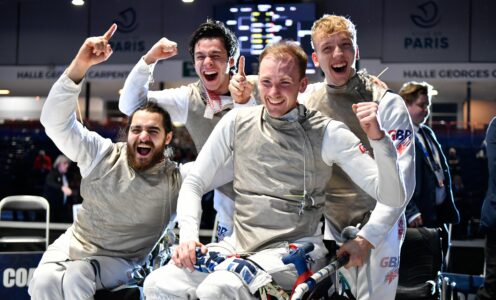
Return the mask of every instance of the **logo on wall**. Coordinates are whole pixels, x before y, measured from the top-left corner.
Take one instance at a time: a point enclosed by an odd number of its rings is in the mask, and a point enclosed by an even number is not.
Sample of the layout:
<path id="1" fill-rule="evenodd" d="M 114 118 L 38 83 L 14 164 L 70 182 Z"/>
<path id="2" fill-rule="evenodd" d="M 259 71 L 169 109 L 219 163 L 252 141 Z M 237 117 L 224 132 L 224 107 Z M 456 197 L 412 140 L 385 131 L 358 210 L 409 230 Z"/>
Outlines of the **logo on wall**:
<path id="1" fill-rule="evenodd" d="M 132 35 L 121 36 L 121 39 L 114 39 L 109 42 L 111 45 L 114 52 L 118 52 L 125 53 L 123 52 L 131 53 L 136 52 L 141 53 L 146 50 L 146 45 L 145 40 L 143 40 L 138 32 Z M 136 10 L 131 7 L 124 10 L 119 13 L 118 17 L 113 20 L 117 25 L 117 31 L 122 32 L 120 33 L 128 34 L 134 31 L 138 28 L 137 15 Z"/>
<path id="2" fill-rule="evenodd" d="M 433 1 L 429 1 L 424 3 L 416 7 L 420 10 L 420 14 L 414 15 L 415 14 L 410 15 L 412 22 L 417 26 L 423 28 L 431 28 L 437 25 L 440 21 L 438 5 Z"/>
<path id="3" fill-rule="evenodd" d="M 448 36 L 440 29 L 432 29 L 440 23 L 441 19 L 438 4 L 431 0 L 417 6 L 417 14 L 411 14 L 410 17 L 414 25 L 417 26 L 417 29 L 404 38 L 404 49 L 440 50 L 449 49 L 450 43 Z"/>
<path id="4" fill-rule="evenodd" d="M 117 30 L 120 32 L 125 33 L 129 33 L 135 30 L 138 26 L 136 14 L 136 11 L 132 8 L 130 7 L 120 12 L 119 15 L 114 21 L 117 25 Z"/>

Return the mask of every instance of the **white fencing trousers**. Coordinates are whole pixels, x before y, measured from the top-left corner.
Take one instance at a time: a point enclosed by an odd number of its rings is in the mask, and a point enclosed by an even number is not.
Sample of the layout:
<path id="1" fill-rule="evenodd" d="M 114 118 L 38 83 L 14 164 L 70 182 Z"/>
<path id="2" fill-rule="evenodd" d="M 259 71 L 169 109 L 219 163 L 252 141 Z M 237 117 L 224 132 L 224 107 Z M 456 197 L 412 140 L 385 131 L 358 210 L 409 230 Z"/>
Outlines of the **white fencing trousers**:
<path id="1" fill-rule="evenodd" d="M 32 300 L 71 300 L 92 299 L 96 291 L 103 288 L 113 288 L 129 282 L 131 271 L 140 265 L 121 258 L 101 256 L 90 257 L 82 260 L 70 260 L 69 251 L 69 241 L 72 236 L 71 228 L 60 236 L 47 250 L 43 255 L 39 264 L 34 273 L 29 285 L 28 292 Z M 88 259 L 93 259 L 99 262 L 100 268 L 99 274 L 96 274 L 94 268 Z"/>
<path id="2" fill-rule="evenodd" d="M 212 273 L 204 273 L 196 271 L 192 272 L 169 263 L 169 264 L 152 272 L 147 277 L 144 284 L 144 292 L 146 300 L 181 299 L 194 299 L 198 298 L 203 300 L 216 299 L 239 299 L 243 300 L 256 299 L 237 274 L 224 270 L 217 270 Z M 249 257 L 253 261 L 263 268 L 279 285 L 285 289 L 291 290 L 292 286 L 296 280 L 297 276 L 293 265 L 284 265 L 281 258 L 289 252 L 287 247 L 263 250 Z M 232 254 L 234 249 L 226 242 L 231 239 L 229 237 L 219 243 L 208 245 L 210 251 L 216 251 L 226 254 Z M 321 251 L 320 245 L 316 245 L 316 250 Z M 320 256 L 319 267 L 322 265 L 322 256 Z M 221 268 L 222 263 L 217 267 Z M 324 256 L 326 252 L 321 252 Z M 314 270 L 317 266 L 312 267 Z"/>
<path id="3" fill-rule="evenodd" d="M 341 267 L 340 272 L 345 278 L 350 287 L 352 293 L 358 300 L 394 300 L 398 283 L 398 279 L 400 260 L 400 251 L 406 232 L 406 224 L 404 215 L 402 215 L 381 243 L 376 248 L 371 250 L 369 260 L 362 266 L 358 268 L 357 267 L 346 269 Z"/>
<path id="4" fill-rule="evenodd" d="M 218 222 L 217 229 L 217 241 L 220 241 L 224 239 L 224 237 L 232 235 L 234 224 L 233 226 L 234 206 L 234 200 L 230 198 L 219 190 L 215 189 L 214 192 L 214 196 L 213 200 L 214 204 L 214 208 L 217 213 Z"/>

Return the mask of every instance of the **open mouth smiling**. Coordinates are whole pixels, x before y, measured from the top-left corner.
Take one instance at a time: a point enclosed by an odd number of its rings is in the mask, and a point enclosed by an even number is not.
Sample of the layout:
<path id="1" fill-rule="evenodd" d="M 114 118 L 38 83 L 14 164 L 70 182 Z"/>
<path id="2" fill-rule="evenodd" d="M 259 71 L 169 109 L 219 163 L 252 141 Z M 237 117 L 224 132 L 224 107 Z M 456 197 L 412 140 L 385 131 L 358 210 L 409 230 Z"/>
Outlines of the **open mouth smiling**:
<path id="1" fill-rule="evenodd" d="M 137 150 L 137 153 L 141 156 L 147 156 L 151 151 L 152 150 L 151 147 L 147 146 L 145 146 L 141 145 L 143 146 L 138 146 L 136 152 Z"/>
<path id="2" fill-rule="evenodd" d="M 218 72 L 214 71 L 205 71 L 207 72 L 203 72 L 203 74 L 205 78 L 207 81 L 211 81 L 215 80 L 218 74 Z"/>
<path id="3" fill-rule="evenodd" d="M 284 99 L 280 98 L 267 98 L 267 102 L 272 105 L 279 105 L 283 103 L 284 101 Z"/>
<path id="4" fill-rule="evenodd" d="M 336 64 L 331 66 L 332 70 L 337 73 L 342 73 L 346 71 L 347 64 L 346 63 L 342 63 L 340 64 Z"/>

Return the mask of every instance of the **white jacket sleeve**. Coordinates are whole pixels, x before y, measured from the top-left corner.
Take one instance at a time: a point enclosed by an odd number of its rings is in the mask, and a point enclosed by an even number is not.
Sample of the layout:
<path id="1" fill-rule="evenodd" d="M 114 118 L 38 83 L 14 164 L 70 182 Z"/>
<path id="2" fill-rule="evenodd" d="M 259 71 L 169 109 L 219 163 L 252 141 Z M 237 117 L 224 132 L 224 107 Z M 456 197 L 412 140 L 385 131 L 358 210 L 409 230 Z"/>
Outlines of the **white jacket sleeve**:
<path id="1" fill-rule="evenodd" d="M 388 206 L 397 207 L 403 206 L 406 201 L 406 195 L 402 176 L 398 166 L 396 150 L 391 140 L 388 135 L 380 140 L 370 140 L 370 144 L 374 150 L 375 160 L 370 157 L 367 153 L 362 152 L 359 140 L 343 123 L 333 120 L 328 125 L 323 139 L 322 156 L 323 160 L 329 165 L 336 163 L 349 175 L 352 180 L 366 192 L 379 202 Z"/>
<path id="2" fill-rule="evenodd" d="M 171 89 L 166 89 L 159 91 L 148 91 L 149 81 L 153 74 L 155 64 L 147 65 L 142 57 L 131 71 L 126 80 L 119 100 L 119 107 L 120 111 L 129 116 L 138 108 L 146 103 L 150 99 L 154 100 L 166 110 L 170 114 L 172 122 L 177 122 L 182 124 L 186 123 L 188 111 L 189 97 L 191 91 L 189 87 L 185 86 Z"/>
<path id="3" fill-rule="evenodd" d="M 94 167 L 112 147 L 112 141 L 102 137 L 95 132 L 90 131 L 77 121 L 75 112 L 76 108 L 76 104 L 81 89 L 82 83 L 76 84 L 64 73 L 56 82 L 51 89 L 42 109 L 40 120 L 46 131 L 47 136 L 49 136 L 61 152 L 65 154 L 68 158 L 77 163 L 81 173 L 82 177 L 86 177 Z"/>
<path id="4" fill-rule="evenodd" d="M 381 124 L 385 131 L 389 133 L 395 146 L 398 157 L 398 166 L 404 181 L 407 197 L 407 201 L 400 208 L 395 208 L 378 203 L 372 212 L 368 222 L 364 227 L 362 227 L 358 234 L 369 241 L 372 245 L 377 246 L 386 236 L 404 212 L 404 209 L 413 194 L 415 186 L 415 152 L 413 132 L 413 128 L 409 114 L 403 100 L 399 95 L 388 92 L 384 98 L 380 101 L 378 113 Z"/>
<path id="5" fill-rule="evenodd" d="M 208 191 L 215 189 L 228 183 L 233 180 L 233 162 L 232 157 L 229 157 L 227 161 L 221 166 L 219 168 L 213 177 L 213 181 L 211 183 L 206 189 Z M 191 161 L 186 163 L 179 166 L 181 175 L 183 180 L 193 171 L 195 162 Z"/>
<path id="6" fill-rule="evenodd" d="M 180 242 L 191 241 L 189 240 L 199 241 L 199 226 L 202 212 L 201 205 L 201 199 L 203 194 L 209 190 L 216 180 L 216 176 L 221 173 L 223 182 L 230 182 L 233 178 L 232 159 L 233 147 L 234 125 L 236 110 L 232 110 L 221 119 L 212 132 L 199 154 L 192 168 L 182 184 L 178 199 L 177 212 L 177 218 L 180 230 Z"/>

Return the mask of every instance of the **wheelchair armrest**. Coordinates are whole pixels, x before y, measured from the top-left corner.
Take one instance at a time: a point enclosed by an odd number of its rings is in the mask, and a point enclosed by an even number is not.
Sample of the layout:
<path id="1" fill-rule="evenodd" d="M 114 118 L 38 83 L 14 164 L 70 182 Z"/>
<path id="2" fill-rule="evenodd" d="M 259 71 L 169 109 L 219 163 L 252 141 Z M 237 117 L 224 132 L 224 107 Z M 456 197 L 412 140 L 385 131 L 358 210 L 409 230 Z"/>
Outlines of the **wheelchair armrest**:
<path id="1" fill-rule="evenodd" d="M 428 281 L 424 283 L 412 286 L 404 286 L 398 285 L 396 295 L 396 300 L 424 299 L 425 298 L 432 299 L 432 296 L 436 294 L 436 283 L 433 281 Z"/>
<path id="2" fill-rule="evenodd" d="M 96 291 L 96 293 L 94 297 L 95 300 L 138 300 L 143 299 L 142 291 L 140 287 L 135 287 L 129 286 L 131 287 L 125 287 L 120 289 L 109 291 L 111 290 L 100 290 Z"/>

